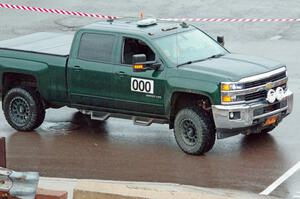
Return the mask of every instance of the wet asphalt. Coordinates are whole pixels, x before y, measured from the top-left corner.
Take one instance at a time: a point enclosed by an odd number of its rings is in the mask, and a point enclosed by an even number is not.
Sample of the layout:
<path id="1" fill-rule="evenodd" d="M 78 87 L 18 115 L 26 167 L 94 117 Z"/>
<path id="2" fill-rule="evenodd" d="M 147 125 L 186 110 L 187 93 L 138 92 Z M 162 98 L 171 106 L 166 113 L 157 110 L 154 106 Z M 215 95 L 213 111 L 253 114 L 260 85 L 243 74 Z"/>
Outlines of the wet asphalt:
<path id="1" fill-rule="evenodd" d="M 218 140 L 213 150 L 204 156 L 193 156 L 184 154 L 177 146 L 172 131 L 165 125 L 154 125 L 150 127 L 134 126 L 131 121 L 119 119 L 110 119 L 104 122 L 93 121 L 76 110 L 65 108 L 58 110 L 48 110 L 46 120 L 42 126 L 34 132 L 16 132 L 3 121 L 0 126 L 1 131 L 0 135 L 7 137 L 7 166 L 12 169 L 20 171 L 39 171 L 41 176 L 118 180 L 168 182 L 200 186 L 241 190 L 258 193 L 264 189 L 287 169 L 295 160 L 295 152 L 299 149 L 294 139 L 284 141 L 284 129 L 274 130 L 271 135 L 261 136 L 239 136 L 223 140 Z M 283 198 L 291 193 L 290 185 L 283 185 L 272 194 Z M 293 189 L 297 189 L 297 180 L 291 184 Z M 287 152 L 291 146 L 294 153 Z M 0 120 L 5 121 L 1 113 Z"/>
<path id="2" fill-rule="evenodd" d="M 187 155 L 180 150 L 175 141 L 173 133 L 166 125 L 153 125 L 149 127 L 134 126 L 132 121 L 117 119 L 110 119 L 104 122 L 93 121 L 73 109 L 64 108 L 57 110 L 51 109 L 47 111 L 46 120 L 40 128 L 33 132 L 24 133 L 15 131 L 8 125 L 0 110 L 0 137 L 7 137 L 7 166 L 12 169 L 20 171 L 39 171 L 41 176 L 56 177 L 85 178 L 112 180 L 121 180 L 167 182 L 186 184 L 207 187 L 233 189 L 257 193 L 262 191 L 300 160 L 300 109 L 298 101 L 300 94 L 300 63 L 299 59 L 300 45 L 300 23 L 203 23 L 197 25 L 213 36 L 220 35 L 225 35 L 226 46 L 230 51 L 266 57 L 280 61 L 288 66 L 289 76 L 289 86 L 295 95 L 294 111 L 270 135 L 262 136 L 239 136 L 217 141 L 213 150 L 203 156 L 193 156 Z M 242 17 L 283 18 L 299 18 L 299 1 L 293 0 L 286 2 L 278 0 L 231 1 L 191 1 L 187 3 L 183 1 L 146 1 L 136 0 L 125 2 L 118 0 L 112 4 L 94 0 L 89 1 L 77 0 L 64 1 L 57 5 L 52 1 L 13 0 L 5 3 L 11 3 L 45 7 L 116 15 L 121 16 L 135 16 L 142 10 L 148 15 L 163 17 L 221 17 L 238 18 Z M 61 32 L 72 32 L 82 25 L 93 22 L 96 20 L 34 13 L 26 13 L 18 11 L 0 9 L 0 36 L 1 40 L 40 31 Z M 270 194 L 285 198 L 295 198 L 300 195 L 300 171 L 298 171 Z"/>

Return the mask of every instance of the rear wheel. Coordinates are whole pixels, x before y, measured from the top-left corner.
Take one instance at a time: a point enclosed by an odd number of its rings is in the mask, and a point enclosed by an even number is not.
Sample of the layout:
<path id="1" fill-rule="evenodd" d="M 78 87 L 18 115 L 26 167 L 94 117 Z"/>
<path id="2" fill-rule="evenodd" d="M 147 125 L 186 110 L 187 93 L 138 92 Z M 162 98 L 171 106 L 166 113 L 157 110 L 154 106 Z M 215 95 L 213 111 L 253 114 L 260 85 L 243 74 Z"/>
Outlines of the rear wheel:
<path id="1" fill-rule="evenodd" d="M 189 154 L 196 155 L 200 155 L 205 153 L 212 149 L 215 142 L 215 129 L 213 128 L 212 121 L 201 112 L 201 111 L 194 107 L 190 107 L 188 108 L 184 108 L 177 113 L 175 120 L 174 125 L 174 130 L 175 138 L 178 144 L 183 151 Z"/>
<path id="2" fill-rule="evenodd" d="M 39 127 L 43 123 L 45 116 L 45 109 L 41 99 L 37 91 L 31 88 L 27 88 L 17 87 L 19 88 L 14 88 L 8 91 L 4 98 L 3 103 L 3 108 L 6 120 L 13 128 L 19 131 L 31 131 Z"/>

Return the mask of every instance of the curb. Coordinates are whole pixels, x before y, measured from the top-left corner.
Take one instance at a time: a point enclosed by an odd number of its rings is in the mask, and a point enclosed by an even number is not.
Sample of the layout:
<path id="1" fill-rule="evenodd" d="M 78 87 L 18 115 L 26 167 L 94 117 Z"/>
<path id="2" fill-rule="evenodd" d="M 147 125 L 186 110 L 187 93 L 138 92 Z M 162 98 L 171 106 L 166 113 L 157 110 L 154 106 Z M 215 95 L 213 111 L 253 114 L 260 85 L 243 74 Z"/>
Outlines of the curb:
<path id="1" fill-rule="evenodd" d="M 79 180 L 77 186 L 75 187 L 73 195 L 74 199 L 85 199 L 89 198 L 98 199 L 152 199 L 180 199 L 184 198 L 195 199 L 203 198 L 208 199 L 275 199 L 274 197 L 266 196 L 262 196 L 255 194 L 241 192 L 237 191 L 216 189 L 203 188 L 191 186 L 175 184 L 154 183 L 132 182 L 104 182 L 93 180 Z"/>

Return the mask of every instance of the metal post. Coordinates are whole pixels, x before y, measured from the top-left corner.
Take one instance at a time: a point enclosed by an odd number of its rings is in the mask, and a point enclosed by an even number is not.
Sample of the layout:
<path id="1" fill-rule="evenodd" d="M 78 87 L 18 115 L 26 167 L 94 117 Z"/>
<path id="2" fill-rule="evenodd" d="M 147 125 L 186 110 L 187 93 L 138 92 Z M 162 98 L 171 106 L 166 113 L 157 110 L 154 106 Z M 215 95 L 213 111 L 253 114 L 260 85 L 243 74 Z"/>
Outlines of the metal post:
<path id="1" fill-rule="evenodd" d="M 0 167 L 6 168 L 6 149 L 5 138 L 0 138 Z"/>

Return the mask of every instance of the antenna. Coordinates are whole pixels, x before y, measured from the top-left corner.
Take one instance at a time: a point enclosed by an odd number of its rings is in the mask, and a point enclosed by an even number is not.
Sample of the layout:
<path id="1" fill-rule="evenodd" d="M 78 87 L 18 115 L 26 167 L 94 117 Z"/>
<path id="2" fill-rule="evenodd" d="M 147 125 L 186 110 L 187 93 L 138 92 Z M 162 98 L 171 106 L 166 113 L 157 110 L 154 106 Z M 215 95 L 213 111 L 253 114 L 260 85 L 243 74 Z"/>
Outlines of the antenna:
<path id="1" fill-rule="evenodd" d="M 108 21 L 111 25 L 113 23 L 114 19 L 111 17 L 110 16 L 108 20 L 107 18 L 107 23 Z"/>
<path id="2" fill-rule="evenodd" d="M 144 19 L 144 12 L 142 10 L 140 13 L 140 17 L 139 15 L 140 19 Z"/>
<path id="3" fill-rule="evenodd" d="M 184 21 L 179 25 L 183 28 L 188 28 L 190 26 L 185 22 Z"/>

